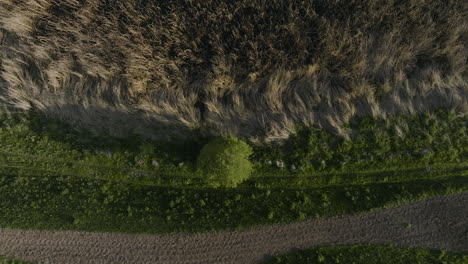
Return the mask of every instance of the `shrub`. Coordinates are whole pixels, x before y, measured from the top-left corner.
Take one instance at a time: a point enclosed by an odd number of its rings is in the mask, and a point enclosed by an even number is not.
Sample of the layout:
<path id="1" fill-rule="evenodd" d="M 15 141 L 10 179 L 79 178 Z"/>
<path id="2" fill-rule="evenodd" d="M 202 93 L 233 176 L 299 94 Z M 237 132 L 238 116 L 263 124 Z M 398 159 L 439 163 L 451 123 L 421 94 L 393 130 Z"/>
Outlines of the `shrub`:
<path id="1" fill-rule="evenodd" d="M 235 187 L 240 183 L 248 178 L 252 171 L 252 164 L 248 159 L 252 152 L 252 148 L 245 142 L 236 138 L 230 137 L 218 137 L 203 147 L 197 159 L 197 167 L 203 175 L 209 187 Z"/>

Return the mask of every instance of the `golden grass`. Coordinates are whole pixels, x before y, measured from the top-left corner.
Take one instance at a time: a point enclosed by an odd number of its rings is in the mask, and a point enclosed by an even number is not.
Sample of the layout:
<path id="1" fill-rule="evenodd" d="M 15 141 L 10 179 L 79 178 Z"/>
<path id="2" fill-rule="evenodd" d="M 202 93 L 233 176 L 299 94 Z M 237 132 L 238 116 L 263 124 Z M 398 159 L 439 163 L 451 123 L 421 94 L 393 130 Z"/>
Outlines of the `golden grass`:
<path id="1" fill-rule="evenodd" d="M 345 137 L 350 134 L 343 126 L 356 117 L 371 115 L 384 118 L 399 113 L 417 113 L 440 107 L 447 107 L 464 115 L 468 112 L 468 1 L 421 0 L 407 1 L 299 1 L 272 0 L 238 1 L 210 0 L 205 1 L 65 0 L 5 0 L 0 3 L 0 102 L 24 109 L 35 108 L 49 115 L 92 130 L 109 132 L 116 135 L 136 133 L 153 138 L 188 135 L 191 130 L 202 127 L 207 134 L 241 136 L 253 141 L 283 140 L 295 131 L 296 124 L 317 124 Z"/>

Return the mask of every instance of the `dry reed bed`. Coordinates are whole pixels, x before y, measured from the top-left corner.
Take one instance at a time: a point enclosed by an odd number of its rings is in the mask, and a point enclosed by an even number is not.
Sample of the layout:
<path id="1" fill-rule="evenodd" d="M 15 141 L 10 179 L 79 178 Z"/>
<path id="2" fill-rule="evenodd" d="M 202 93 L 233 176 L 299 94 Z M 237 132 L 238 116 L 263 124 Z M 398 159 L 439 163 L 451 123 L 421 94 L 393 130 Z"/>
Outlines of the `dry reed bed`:
<path id="1" fill-rule="evenodd" d="M 282 140 L 293 132 L 296 123 L 317 124 L 345 137 L 350 133 L 343 126 L 357 116 L 385 117 L 397 113 L 416 113 L 440 107 L 448 107 L 463 115 L 468 112 L 468 2 L 460 0 L 360 1 L 243 0 L 239 1 L 211 0 L 204 1 L 72 0 L 3 0 L 0 5 L 0 102 L 25 109 L 35 108 L 49 115 L 92 130 L 106 131 L 116 135 L 135 133 L 154 138 L 166 138 L 171 135 L 186 136 L 194 129 L 203 128 L 206 133 L 238 135 L 256 141 Z"/>

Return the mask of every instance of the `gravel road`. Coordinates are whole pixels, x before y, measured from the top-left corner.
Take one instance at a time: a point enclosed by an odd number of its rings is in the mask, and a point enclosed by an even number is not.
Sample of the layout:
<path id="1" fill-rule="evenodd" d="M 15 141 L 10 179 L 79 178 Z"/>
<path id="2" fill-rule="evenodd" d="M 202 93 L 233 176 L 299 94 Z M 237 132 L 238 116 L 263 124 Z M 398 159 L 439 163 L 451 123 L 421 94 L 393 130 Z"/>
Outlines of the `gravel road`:
<path id="1" fill-rule="evenodd" d="M 35 261 L 42 263 L 212 263 L 257 263 L 266 257 L 286 252 L 294 248 L 302 248 L 331 243 L 356 243 L 360 242 L 381 243 L 394 243 L 399 246 L 436 248 L 440 249 L 468 251 L 468 193 L 461 193 L 407 204 L 362 215 L 347 215 L 329 218 L 314 219 L 290 224 L 266 226 L 239 231 L 167 235 L 145 235 L 59 231 L 25 231 L 6 229 L 0 229 L 0 255 Z"/>

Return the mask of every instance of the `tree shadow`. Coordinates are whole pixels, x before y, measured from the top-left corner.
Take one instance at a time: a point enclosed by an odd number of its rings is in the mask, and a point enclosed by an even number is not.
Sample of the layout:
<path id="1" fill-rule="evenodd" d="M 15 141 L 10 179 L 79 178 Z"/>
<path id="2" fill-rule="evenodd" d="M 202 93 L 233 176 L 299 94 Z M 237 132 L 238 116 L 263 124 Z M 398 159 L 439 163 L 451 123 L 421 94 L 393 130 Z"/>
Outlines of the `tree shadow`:
<path id="1" fill-rule="evenodd" d="M 29 127 L 35 134 L 68 144 L 74 149 L 80 151 L 87 149 L 119 150 L 123 151 L 140 152 L 143 146 L 150 146 L 160 152 L 166 153 L 177 160 L 194 161 L 200 150 L 211 138 L 203 135 L 199 129 L 191 129 L 186 126 L 174 122 L 170 123 L 153 117 L 149 117 L 136 113 L 125 112 L 93 105 L 86 107 L 68 104 L 51 106 L 44 110 L 39 111 L 34 109 L 27 112 Z M 61 119 L 56 118 L 59 115 Z"/>

